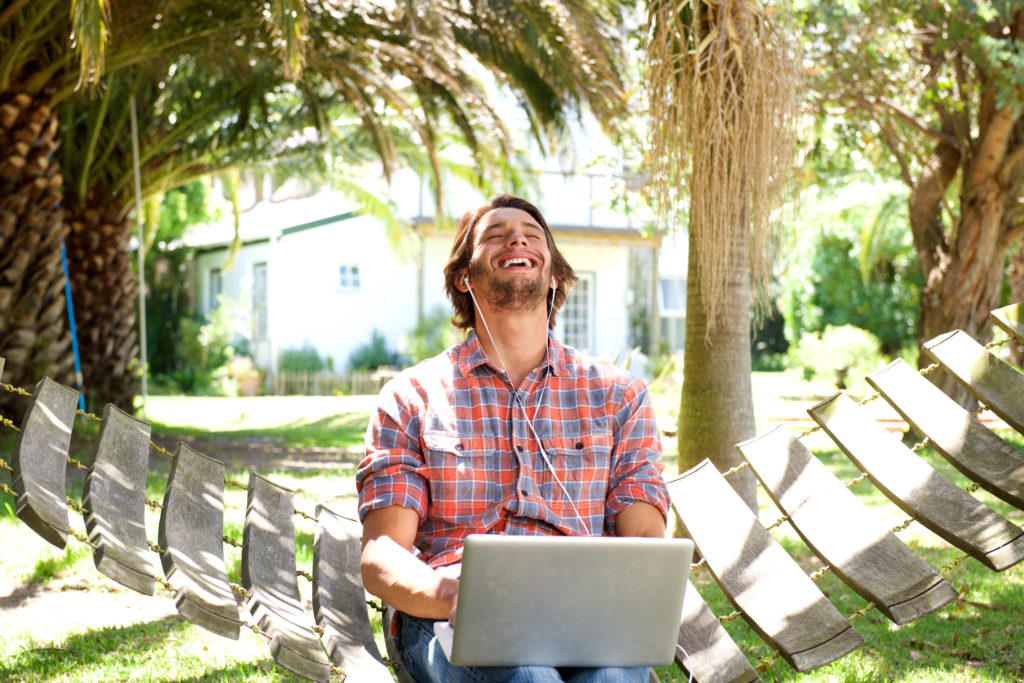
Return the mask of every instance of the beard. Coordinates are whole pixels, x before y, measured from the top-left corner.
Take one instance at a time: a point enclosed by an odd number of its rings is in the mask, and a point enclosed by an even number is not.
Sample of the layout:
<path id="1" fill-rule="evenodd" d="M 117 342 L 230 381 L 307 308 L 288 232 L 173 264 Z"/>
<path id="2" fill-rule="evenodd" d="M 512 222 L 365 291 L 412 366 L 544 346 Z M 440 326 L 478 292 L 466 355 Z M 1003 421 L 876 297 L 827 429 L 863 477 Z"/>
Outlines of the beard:
<path id="1" fill-rule="evenodd" d="M 491 307 L 501 309 L 531 311 L 545 304 L 547 292 L 546 284 L 551 278 L 540 271 L 535 279 L 526 280 L 519 278 L 512 280 L 500 280 L 494 277 L 482 267 L 478 261 L 472 261 L 468 270 L 475 283 L 483 283 L 484 287 L 478 287 L 477 292 L 483 294 Z"/>

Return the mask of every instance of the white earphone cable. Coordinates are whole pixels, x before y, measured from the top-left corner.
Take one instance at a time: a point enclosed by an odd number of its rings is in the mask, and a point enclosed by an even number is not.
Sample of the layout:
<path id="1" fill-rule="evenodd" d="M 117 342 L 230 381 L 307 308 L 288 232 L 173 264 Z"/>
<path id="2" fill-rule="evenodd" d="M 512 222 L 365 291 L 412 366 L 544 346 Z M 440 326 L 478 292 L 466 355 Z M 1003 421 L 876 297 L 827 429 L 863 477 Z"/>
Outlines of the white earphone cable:
<path id="1" fill-rule="evenodd" d="M 539 452 L 545 464 L 564 494 L 587 536 L 591 535 L 590 528 L 580 513 L 573 499 L 557 474 L 533 425 L 543 397 L 539 395 L 532 420 L 529 415 L 520 395 L 517 387 L 513 386 L 513 392 L 516 401 L 523 413 L 530 431 L 538 446 Z M 484 315 L 476 299 L 467 276 L 464 280 L 485 330 L 495 347 L 502 370 L 511 382 L 498 342 L 490 330 Z M 551 303 L 549 311 L 547 328 L 550 329 L 550 322 L 554 309 L 554 297 L 556 288 L 552 286 Z M 546 369 L 543 383 L 540 389 L 541 393 L 546 387 L 547 373 Z M 546 354 L 550 352 L 549 344 Z"/>

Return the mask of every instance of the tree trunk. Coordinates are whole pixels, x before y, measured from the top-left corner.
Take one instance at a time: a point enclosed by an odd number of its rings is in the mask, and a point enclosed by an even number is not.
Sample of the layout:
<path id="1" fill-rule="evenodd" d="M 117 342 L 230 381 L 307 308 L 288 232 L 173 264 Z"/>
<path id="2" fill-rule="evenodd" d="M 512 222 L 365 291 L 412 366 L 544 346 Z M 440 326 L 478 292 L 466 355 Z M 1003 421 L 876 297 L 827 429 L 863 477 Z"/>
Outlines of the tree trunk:
<path id="1" fill-rule="evenodd" d="M 697 246 L 692 229 L 688 237 L 689 247 L 683 382 L 680 405 L 678 443 L 680 472 L 691 468 L 707 457 L 722 473 L 744 462 L 734 445 L 754 436 L 755 430 L 751 380 L 750 325 L 750 286 L 748 246 L 744 239 L 738 240 L 733 249 L 727 296 L 720 306 L 718 319 L 711 334 L 707 334 L 708 326 L 703 304 L 697 262 Z M 757 515 L 757 488 L 755 479 L 748 468 L 728 477 L 728 481 Z"/>
<path id="2" fill-rule="evenodd" d="M 132 269 L 129 247 L 132 228 L 131 221 L 122 217 L 120 207 L 109 206 L 104 208 L 68 208 L 70 232 L 67 242 L 68 262 L 87 408 L 97 413 L 104 404 L 109 402 L 128 412 L 134 411 L 133 400 L 138 390 L 139 381 L 135 301 L 137 290 L 136 277 Z"/>
<path id="3" fill-rule="evenodd" d="M 59 145 L 57 114 L 46 105 L 47 92 L 35 97 L 21 93 L 0 98 L 0 355 L 6 359 L 2 381 L 30 390 L 44 375 L 69 386 L 72 382 L 73 362 L 65 320 L 64 278 L 61 264 L 60 241 L 68 230 L 60 206 L 63 178 L 54 154 Z M 0 392 L 0 408 L 6 416 L 19 419 L 28 405 L 27 400 L 12 393 Z"/>
<path id="4" fill-rule="evenodd" d="M 1024 144 L 1024 125 L 1010 106 L 992 110 L 979 121 L 979 136 L 966 156 L 945 141 L 939 144 L 911 193 L 910 218 L 915 244 L 926 280 L 921 300 L 918 339 L 922 343 L 950 330 L 961 329 L 982 343 L 988 342 L 992 331 L 988 313 L 999 305 L 1006 256 L 1015 228 L 1017 205 L 1023 175 L 1018 154 L 1010 152 Z M 942 230 L 943 200 L 959 169 L 961 180 L 958 221 L 946 235 Z M 928 377 L 962 405 L 969 406 L 974 402 L 966 390 L 946 373 L 932 373 Z M 918 365 L 928 365 L 928 359 L 923 353 Z M 944 125 L 944 132 L 952 134 L 954 126 Z"/>
<path id="5" fill-rule="evenodd" d="M 1007 272 L 1007 276 L 1010 292 L 1010 302 L 1024 302 L 1024 244 L 1018 243 L 1016 251 L 1010 257 Z M 1009 361 L 1024 369 L 1024 345 L 1016 341 L 1012 341 L 1003 348 Z"/>
<path id="6" fill-rule="evenodd" d="M 995 172 L 981 177 L 967 169 L 964 175 L 975 180 L 966 184 L 960 200 L 961 212 L 959 223 L 952 233 L 954 240 L 947 248 L 950 253 L 940 253 L 926 273 L 926 283 L 921 300 L 918 338 L 922 344 L 940 334 L 957 329 L 963 330 L 982 343 L 988 343 L 991 335 L 990 311 L 999 306 L 1007 247 L 1004 221 L 1008 208 L 1015 204 L 1018 182 L 1008 187 L 1000 183 Z M 928 375 L 930 379 L 962 405 L 971 405 L 973 401 L 966 390 L 945 372 Z M 923 353 L 918 365 L 923 367 L 931 362 Z"/>

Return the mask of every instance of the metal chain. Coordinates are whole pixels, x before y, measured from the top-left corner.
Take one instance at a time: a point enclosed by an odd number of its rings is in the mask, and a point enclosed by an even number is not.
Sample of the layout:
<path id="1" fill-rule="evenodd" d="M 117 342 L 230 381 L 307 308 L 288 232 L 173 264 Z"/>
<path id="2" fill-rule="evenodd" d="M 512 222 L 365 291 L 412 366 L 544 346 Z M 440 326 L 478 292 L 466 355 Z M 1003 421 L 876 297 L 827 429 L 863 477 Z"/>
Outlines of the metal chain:
<path id="1" fill-rule="evenodd" d="M 233 582 L 229 582 L 230 587 L 236 592 L 250 600 L 253 596 L 253 593 L 245 588 L 239 584 Z"/>

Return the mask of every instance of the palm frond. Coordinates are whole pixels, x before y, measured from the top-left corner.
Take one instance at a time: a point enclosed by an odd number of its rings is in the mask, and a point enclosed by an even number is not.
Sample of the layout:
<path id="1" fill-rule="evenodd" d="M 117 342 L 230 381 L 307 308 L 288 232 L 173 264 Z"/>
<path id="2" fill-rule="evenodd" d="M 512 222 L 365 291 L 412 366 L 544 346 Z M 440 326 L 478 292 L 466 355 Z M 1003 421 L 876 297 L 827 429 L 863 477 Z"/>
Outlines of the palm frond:
<path id="1" fill-rule="evenodd" d="M 93 87 L 97 85 L 104 71 L 107 44 L 111 18 L 108 0 L 71 0 L 71 44 L 73 50 L 77 50 L 79 57 L 79 77 L 76 88 L 84 86 Z"/>
<path id="2" fill-rule="evenodd" d="M 283 66 L 285 78 L 296 82 L 300 77 L 306 61 L 305 50 L 305 40 L 308 30 L 308 18 L 306 12 L 306 4 L 301 0 L 273 0 L 267 18 L 279 57 Z"/>

